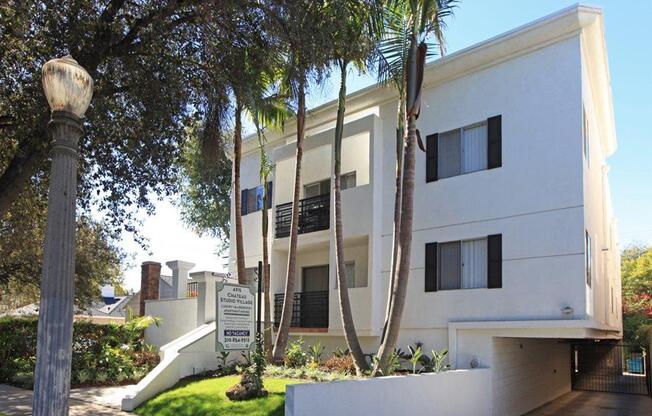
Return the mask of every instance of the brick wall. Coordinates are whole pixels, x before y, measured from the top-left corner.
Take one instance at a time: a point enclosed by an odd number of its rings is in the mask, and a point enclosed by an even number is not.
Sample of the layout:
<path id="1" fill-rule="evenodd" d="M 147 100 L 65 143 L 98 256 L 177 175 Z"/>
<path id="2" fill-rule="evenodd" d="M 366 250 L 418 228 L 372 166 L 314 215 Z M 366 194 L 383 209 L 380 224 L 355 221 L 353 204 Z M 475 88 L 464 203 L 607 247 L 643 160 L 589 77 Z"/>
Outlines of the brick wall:
<path id="1" fill-rule="evenodd" d="M 157 262 L 148 261 L 141 264 L 141 281 L 140 304 L 140 314 L 142 317 L 145 313 L 145 301 L 159 299 L 159 284 L 161 268 L 161 264 Z"/>

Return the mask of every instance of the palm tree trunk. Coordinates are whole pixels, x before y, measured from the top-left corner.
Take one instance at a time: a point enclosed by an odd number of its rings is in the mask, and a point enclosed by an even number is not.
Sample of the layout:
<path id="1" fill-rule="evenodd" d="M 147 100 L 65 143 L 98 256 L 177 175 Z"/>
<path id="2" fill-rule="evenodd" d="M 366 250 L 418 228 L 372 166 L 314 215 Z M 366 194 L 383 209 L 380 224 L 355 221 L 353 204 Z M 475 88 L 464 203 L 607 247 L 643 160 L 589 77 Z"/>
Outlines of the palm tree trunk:
<path id="1" fill-rule="evenodd" d="M 379 359 L 374 369 L 374 373 L 381 372 L 386 374 L 388 361 L 396 345 L 400 328 L 400 324 L 405 304 L 409 275 L 412 235 L 415 164 L 416 126 L 415 104 L 419 92 L 417 86 L 417 43 L 416 36 L 412 36 L 408 58 L 407 91 L 406 108 L 408 131 L 404 155 L 404 168 L 402 184 L 401 207 L 401 217 L 399 233 L 399 243 L 396 268 L 396 281 L 394 282 L 392 298 L 385 337 L 378 351 Z"/>
<path id="2" fill-rule="evenodd" d="M 294 292 L 296 272 L 296 263 L 299 217 L 299 207 L 301 187 L 301 166 L 303 150 L 303 143 L 305 131 L 305 74 L 299 78 L 298 85 L 297 135 L 297 141 L 295 173 L 294 192 L 292 206 L 292 213 L 288 259 L 286 281 L 281 319 L 274 347 L 272 360 L 275 362 L 281 362 L 287 345 L 294 301 Z"/>
<path id="3" fill-rule="evenodd" d="M 272 341 L 271 312 L 270 289 L 270 275 L 269 258 L 268 235 L 268 201 L 271 196 L 268 193 L 268 178 L 266 175 L 263 179 L 264 192 L 263 197 L 262 226 L 263 258 L 263 278 L 264 314 L 264 343 L 266 360 L 271 362 L 272 356 Z"/>
<path id="4" fill-rule="evenodd" d="M 236 259 L 238 278 L 238 282 L 242 284 L 246 283 L 245 278 L 246 280 L 243 240 L 242 220 L 241 209 L 242 203 L 241 198 L 240 173 L 242 141 L 242 122 L 241 118 L 242 108 L 241 103 L 237 100 L 235 112 L 234 147 L 233 188 L 235 203 L 235 220 L 236 254 Z"/>
<path id="5" fill-rule="evenodd" d="M 360 375 L 369 368 L 359 342 L 356 332 L 352 314 L 348 290 L 348 284 L 345 265 L 343 242 L 341 203 L 341 156 L 346 94 L 346 71 L 348 63 L 343 60 L 340 64 L 341 72 L 341 82 L 339 96 L 337 118 L 335 130 L 334 153 L 334 195 L 335 217 L 335 252 L 336 258 L 339 305 L 342 318 L 345 338 L 348 347 L 351 352 L 356 368 L 356 372 Z"/>
<path id="6" fill-rule="evenodd" d="M 394 285 L 396 278 L 396 265 L 398 256 L 399 240 L 399 233 L 401 218 L 401 203 L 402 183 L 403 161 L 403 154 L 405 139 L 405 101 L 404 97 L 399 97 L 399 106 L 397 114 L 396 149 L 396 156 L 397 158 L 396 165 L 394 219 L 393 225 L 392 244 L 392 256 L 390 266 L 390 278 L 388 286 L 388 294 L 386 307 L 385 320 L 381 336 L 381 345 L 385 338 L 389 316 L 394 290 Z"/>

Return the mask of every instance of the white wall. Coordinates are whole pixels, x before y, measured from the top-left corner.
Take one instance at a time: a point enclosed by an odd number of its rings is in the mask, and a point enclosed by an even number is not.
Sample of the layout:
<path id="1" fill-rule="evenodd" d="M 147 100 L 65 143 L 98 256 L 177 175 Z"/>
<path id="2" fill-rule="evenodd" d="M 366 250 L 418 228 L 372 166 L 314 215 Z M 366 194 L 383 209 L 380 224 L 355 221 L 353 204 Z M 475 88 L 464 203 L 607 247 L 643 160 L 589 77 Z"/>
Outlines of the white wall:
<path id="1" fill-rule="evenodd" d="M 161 318 L 161 322 L 160 326 L 151 325 L 145 331 L 145 338 L 147 343 L 160 347 L 198 327 L 197 316 L 197 298 L 186 298 L 183 299 L 149 300 L 145 302 L 145 314 L 148 315 Z"/>
<path id="2" fill-rule="evenodd" d="M 583 273 L 583 207 L 580 140 L 579 136 L 581 91 L 580 38 L 576 36 L 423 91 L 422 112 L 418 122 L 422 137 L 471 124 L 498 114 L 502 114 L 502 167 L 425 183 L 425 154 L 417 151 L 411 273 L 408 289 L 409 306 L 405 310 L 402 329 L 444 328 L 452 320 L 505 319 L 560 319 L 562 307 L 571 306 L 581 317 L 585 304 Z M 499 289 L 472 289 L 425 293 L 424 288 L 425 244 L 486 236 L 492 234 L 503 234 L 503 287 Z M 381 116 L 384 121 L 383 219 L 382 278 L 385 288 L 389 277 L 394 189 L 393 159 L 395 102 L 381 106 Z"/>
<path id="3" fill-rule="evenodd" d="M 492 377 L 493 393 L 493 415 L 502 416 L 520 415 L 540 406 L 571 390 L 570 369 L 570 344 L 555 339 L 493 338 L 493 373 Z"/>
<path id="4" fill-rule="evenodd" d="M 608 132 L 603 130 L 599 120 L 598 102 L 595 97 L 589 74 L 589 60 L 585 42 L 582 42 L 582 102 L 588 124 L 589 155 L 582 157 L 582 163 L 585 227 L 592 239 L 592 286 L 586 286 L 587 297 L 590 301 L 587 306 L 587 313 L 598 322 L 612 326 L 620 327 L 622 306 L 620 284 L 620 249 L 617 244 L 616 227 L 611 200 L 608 178 L 609 167 L 607 161 L 609 156 L 606 144 Z M 583 153 L 581 139 L 577 144 Z"/>
<path id="5" fill-rule="evenodd" d="M 437 374 L 426 374 L 413 376 L 382 377 L 373 379 L 292 385 L 286 386 L 286 399 L 285 416 L 309 415 L 316 416 L 324 415 L 355 416 L 362 414 L 427 416 L 439 415 L 446 416 L 465 416 L 470 415 L 479 416 L 491 414 L 491 371 L 484 369 L 451 371 Z"/>

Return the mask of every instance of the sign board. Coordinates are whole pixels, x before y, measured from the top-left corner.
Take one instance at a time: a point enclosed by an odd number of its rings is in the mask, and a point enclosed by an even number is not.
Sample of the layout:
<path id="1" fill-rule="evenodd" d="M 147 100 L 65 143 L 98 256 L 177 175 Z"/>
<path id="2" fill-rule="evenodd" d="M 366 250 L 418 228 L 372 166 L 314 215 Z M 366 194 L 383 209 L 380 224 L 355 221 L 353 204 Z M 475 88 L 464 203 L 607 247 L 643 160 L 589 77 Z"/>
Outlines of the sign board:
<path id="1" fill-rule="evenodd" d="M 216 351 L 247 350 L 254 348 L 255 344 L 255 295 L 250 286 L 227 283 L 216 283 Z"/>

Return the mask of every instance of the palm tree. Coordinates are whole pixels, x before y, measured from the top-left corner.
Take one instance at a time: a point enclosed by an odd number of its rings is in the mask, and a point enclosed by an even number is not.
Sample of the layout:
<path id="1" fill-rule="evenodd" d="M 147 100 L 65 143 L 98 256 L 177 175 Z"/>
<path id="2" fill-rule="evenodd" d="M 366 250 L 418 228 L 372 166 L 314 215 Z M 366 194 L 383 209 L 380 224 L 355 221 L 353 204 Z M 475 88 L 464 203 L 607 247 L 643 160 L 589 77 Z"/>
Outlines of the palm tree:
<path id="1" fill-rule="evenodd" d="M 263 95 L 275 84 L 276 80 L 266 74 L 261 75 L 258 93 L 251 97 L 250 105 L 247 107 L 256 130 L 259 148 L 260 166 L 259 175 L 263 190 L 262 229 L 263 275 L 258 278 L 263 279 L 264 297 L 263 303 L 264 315 L 264 338 L 265 354 L 268 361 L 272 361 L 272 336 L 271 313 L 270 281 L 269 246 L 268 242 L 269 230 L 268 206 L 271 197 L 268 182 L 274 167 L 267 154 L 265 147 L 267 141 L 264 133 L 265 127 L 281 128 L 284 122 L 290 116 L 284 97 L 277 94 L 270 93 Z"/>
<path id="2" fill-rule="evenodd" d="M 383 53 L 379 57 L 378 77 L 381 83 L 393 85 L 398 94 L 396 141 L 395 197 L 392 240 L 392 256 L 390 260 L 390 276 L 386 309 L 386 316 L 388 316 L 393 296 L 393 288 L 395 280 L 395 267 L 398 253 L 399 231 L 401 216 L 401 198 L 402 182 L 403 150 L 405 142 L 406 127 L 406 96 L 405 67 L 410 40 L 406 19 L 406 14 L 398 10 L 383 15 L 384 21 L 382 47 Z M 381 333 L 381 345 L 384 340 L 387 327 L 387 319 Z M 402 4 L 395 7 L 406 6 Z"/>
<path id="3" fill-rule="evenodd" d="M 405 31 L 389 31 L 381 46 L 381 51 L 390 65 L 402 66 L 404 70 L 406 104 L 405 109 L 407 132 L 403 154 L 403 169 L 401 181 L 401 213 L 398 231 L 398 248 L 394 268 L 395 279 L 391 288 L 392 292 L 386 323 L 386 330 L 378 352 L 378 356 L 373 373 L 385 372 L 389 359 L 395 348 L 405 303 L 409 275 L 412 235 L 415 162 L 415 155 L 417 143 L 423 148 L 416 125 L 420 110 L 420 100 L 425 63 L 428 53 L 428 46 L 434 44 L 438 46 L 440 54 L 444 54 L 444 39 L 445 19 L 453 13 L 455 0 L 396 0 L 389 3 L 385 11 L 390 22 L 403 22 Z M 408 34 L 409 44 L 406 54 L 405 48 L 404 34 Z M 401 39 L 392 38 L 396 33 Z"/>
<path id="4" fill-rule="evenodd" d="M 343 0 L 339 2 L 334 2 L 331 10 L 332 23 L 337 29 L 334 34 L 334 55 L 337 66 L 340 71 L 340 84 L 334 142 L 333 194 L 335 211 L 335 249 L 337 282 L 339 303 L 346 343 L 355 363 L 356 371 L 359 375 L 370 368 L 366 360 L 358 339 L 351 310 L 345 264 L 343 238 L 343 226 L 341 209 L 341 158 L 346 96 L 346 88 L 347 72 L 350 62 L 361 71 L 366 69 L 367 61 L 372 58 L 378 37 L 380 11 L 379 2 L 371 0 L 367 1 Z"/>
<path id="5" fill-rule="evenodd" d="M 330 36 L 330 29 L 324 18 L 325 1 L 303 0 L 278 0 L 270 3 L 266 10 L 269 20 L 281 41 L 286 45 L 286 62 L 283 79 L 284 95 L 291 97 L 296 101 L 296 148 L 294 185 L 287 268 L 283 305 L 279 327 L 274 346 L 272 360 L 276 362 L 282 361 L 288 340 L 294 301 L 294 291 L 296 276 L 296 264 L 302 167 L 303 145 L 305 135 L 306 95 L 310 74 L 319 75 L 325 68 L 332 43 Z"/>

